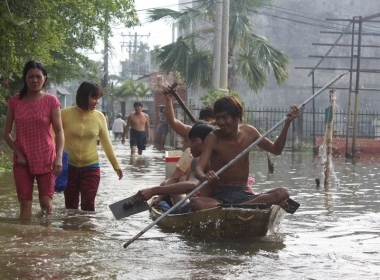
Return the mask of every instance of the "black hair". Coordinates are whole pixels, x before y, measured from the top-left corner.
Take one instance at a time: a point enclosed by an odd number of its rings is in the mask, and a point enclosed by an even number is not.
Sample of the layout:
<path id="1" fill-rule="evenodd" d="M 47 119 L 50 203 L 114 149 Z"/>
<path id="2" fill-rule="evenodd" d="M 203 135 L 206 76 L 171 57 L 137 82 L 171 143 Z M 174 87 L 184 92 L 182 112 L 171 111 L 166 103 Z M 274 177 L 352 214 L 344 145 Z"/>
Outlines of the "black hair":
<path id="1" fill-rule="evenodd" d="M 142 103 L 138 101 L 134 102 L 133 108 L 134 106 L 134 108 L 138 106 L 143 107 Z"/>
<path id="2" fill-rule="evenodd" d="M 76 101 L 77 106 L 83 110 L 87 111 L 89 110 L 88 105 L 89 107 L 89 97 L 91 96 L 100 98 L 103 94 L 102 88 L 97 84 L 93 82 L 87 81 L 83 81 L 77 90 Z"/>
<path id="3" fill-rule="evenodd" d="M 215 101 L 213 108 L 214 110 L 214 114 L 225 112 L 229 115 L 234 118 L 238 118 L 241 122 L 243 119 L 243 108 L 241 103 L 236 97 L 232 96 L 225 96 L 227 97 L 222 97 Z"/>
<path id="4" fill-rule="evenodd" d="M 23 80 L 24 84 L 19 94 L 19 99 L 22 99 L 27 93 L 28 88 L 27 87 L 27 80 L 26 82 L 27 77 L 26 77 L 29 70 L 32 69 L 39 69 L 42 73 L 45 78 L 44 85 L 43 83 L 43 87 L 44 89 L 46 84 L 47 78 L 47 72 L 45 68 L 42 64 L 42 63 L 35 61 L 28 61 L 25 65 L 23 69 Z"/>
<path id="5" fill-rule="evenodd" d="M 202 141 L 203 142 L 209 133 L 214 130 L 214 127 L 210 125 L 206 122 L 203 123 L 203 120 L 201 124 L 200 121 L 199 121 L 195 123 L 189 132 L 188 137 L 190 140 L 199 137 Z"/>
<path id="6" fill-rule="evenodd" d="M 206 121 L 202 120 L 200 120 L 196 121 L 193 125 L 193 128 L 195 125 L 204 124 L 210 124 Z"/>
<path id="7" fill-rule="evenodd" d="M 199 114 L 199 118 L 200 120 L 204 120 L 208 118 L 210 118 L 215 119 L 214 112 L 212 108 L 210 107 L 206 107 L 202 109 L 201 109 Z"/>

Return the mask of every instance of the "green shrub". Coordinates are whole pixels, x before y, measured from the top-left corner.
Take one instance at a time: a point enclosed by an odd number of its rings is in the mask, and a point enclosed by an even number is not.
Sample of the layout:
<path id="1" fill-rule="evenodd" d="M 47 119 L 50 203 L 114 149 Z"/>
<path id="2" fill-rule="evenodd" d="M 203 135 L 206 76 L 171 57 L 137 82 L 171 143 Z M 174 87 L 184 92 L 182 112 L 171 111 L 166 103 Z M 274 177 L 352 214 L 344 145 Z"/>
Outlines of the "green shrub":
<path id="1" fill-rule="evenodd" d="M 222 90 L 216 89 L 212 89 L 203 94 L 200 98 L 200 100 L 202 103 L 204 107 L 212 107 L 215 101 L 220 98 L 226 96 L 233 96 L 237 98 L 242 102 L 242 100 L 239 94 L 239 92 L 235 91 Z"/>
<path id="2" fill-rule="evenodd" d="M 0 136 L 1 134 L 0 141 L 0 170 L 11 170 L 12 166 L 12 151 L 3 139 L 3 137 L 2 137 L 5 124 L 5 116 L 0 116 Z"/>
<path id="3" fill-rule="evenodd" d="M 313 145 L 309 143 L 299 142 L 294 145 L 294 151 L 296 152 L 300 152 L 311 151 L 313 149 Z"/>

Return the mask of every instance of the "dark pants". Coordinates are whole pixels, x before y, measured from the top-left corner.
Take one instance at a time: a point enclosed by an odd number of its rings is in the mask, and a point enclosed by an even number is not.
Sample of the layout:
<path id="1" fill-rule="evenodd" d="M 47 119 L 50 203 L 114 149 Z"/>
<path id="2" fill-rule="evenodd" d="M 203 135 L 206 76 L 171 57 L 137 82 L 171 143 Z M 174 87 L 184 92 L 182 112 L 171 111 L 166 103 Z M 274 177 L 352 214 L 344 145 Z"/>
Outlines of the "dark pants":
<path id="1" fill-rule="evenodd" d="M 81 209 L 85 211 L 95 211 L 95 199 L 99 185 L 100 181 L 100 167 L 93 167 L 71 168 L 70 166 L 68 174 L 68 180 L 67 187 L 64 192 L 65 200 L 65 205 L 67 209 L 78 209 L 79 203 L 79 196 L 80 194 L 81 205 Z"/>

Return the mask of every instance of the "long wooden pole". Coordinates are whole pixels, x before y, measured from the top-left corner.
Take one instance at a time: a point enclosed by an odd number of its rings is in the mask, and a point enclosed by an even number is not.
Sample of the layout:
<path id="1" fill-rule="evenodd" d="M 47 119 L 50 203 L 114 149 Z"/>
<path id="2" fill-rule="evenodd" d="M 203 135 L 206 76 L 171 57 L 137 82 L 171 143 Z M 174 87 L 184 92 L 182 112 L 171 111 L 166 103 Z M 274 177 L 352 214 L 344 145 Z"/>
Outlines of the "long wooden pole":
<path id="1" fill-rule="evenodd" d="M 179 104 L 182 108 L 193 123 L 197 122 L 196 121 L 196 120 L 190 111 L 184 103 L 183 101 L 179 96 L 174 89 L 179 85 L 177 83 L 173 83 L 171 87 L 170 88 L 169 92 L 173 95 Z"/>
<path id="2" fill-rule="evenodd" d="M 130 240 L 124 244 L 124 248 L 128 247 L 131 244 L 151 228 L 158 223 L 164 218 L 196 193 L 209 182 L 205 181 L 178 202 L 162 215 L 142 230 Z M 216 172 L 217 176 L 232 165 L 247 153 L 252 148 L 265 138 L 268 135 L 274 131 L 282 124 L 286 121 L 288 117 L 286 116 L 279 122 L 260 137 L 245 149 L 238 155 L 228 163 Z M 328 83 L 316 93 L 310 97 L 297 107 L 301 112 L 305 105 L 316 97 L 331 85 L 348 73 L 347 72 L 340 75 Z"/>
<path id="3" fill-rule="evenodd" d="M 327 149 L 326 154 L 327 152 L 327 155 L 325 165 L 325 170 L 324 187 L 326 190 L 329 188 L 330 178 L 330 173 L 332 158 L 332 148 L 333 128 L 333 124 L 335 108 L 335 90 L 330 90 L 330 109 L 328 111 L 331 116 L 329 114 L 327 117 L 327 128 L 325 138 Z"/>

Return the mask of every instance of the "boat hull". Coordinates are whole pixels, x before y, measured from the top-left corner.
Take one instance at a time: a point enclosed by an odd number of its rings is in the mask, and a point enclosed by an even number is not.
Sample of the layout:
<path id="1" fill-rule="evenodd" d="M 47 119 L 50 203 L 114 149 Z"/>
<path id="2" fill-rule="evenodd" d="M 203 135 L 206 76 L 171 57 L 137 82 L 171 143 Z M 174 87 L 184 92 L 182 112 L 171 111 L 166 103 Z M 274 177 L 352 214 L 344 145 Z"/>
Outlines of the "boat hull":
<path id="1" fill-rule="evenodd" d="M 210 237 L 215 238 L 228 238 L 226 239 L 251 238 L 265 236 L 269 233 L 277 231 L 280 226 L 285 215 L 285 211 L 278 206 L 273 206 L 268 209 L 251 209 L 232 207 L 223 207 L 219 206 L 210 209 L 183 214 L 170 214 L 163 218 L 158 222 L 158 226 L 170 231 L 189 235 Z M 163 211 L 152 207 L 151 214 L 152 218 L 156 219 L 163 215 Z"/>

